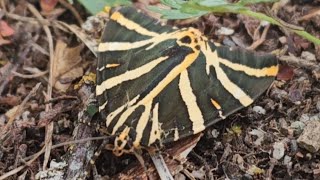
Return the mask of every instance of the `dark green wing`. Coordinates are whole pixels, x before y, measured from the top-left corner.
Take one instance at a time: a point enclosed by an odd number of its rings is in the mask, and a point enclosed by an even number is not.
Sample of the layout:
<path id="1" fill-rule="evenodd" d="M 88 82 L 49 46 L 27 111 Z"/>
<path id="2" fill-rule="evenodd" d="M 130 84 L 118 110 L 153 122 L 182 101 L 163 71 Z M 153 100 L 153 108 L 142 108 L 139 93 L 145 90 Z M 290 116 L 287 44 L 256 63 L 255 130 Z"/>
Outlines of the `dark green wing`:
<path id="1" fill-rule="evenodd" d="M 207 40 L 198 30 L 190 28 L 175 30 L 171 27 L 158 24 L 152 19 L 131 8 L 123 8 L 113 14 L 106 26 L 98 49 L 99 53 L 98 61 L 96 94 L 99 102 L 99 108 L 102 118 L 106 120 L 107 129 L 110 134 L 119 133 L 118 140 L 125 141 L 129 138 L 133 141 L 133 147 L 148 146 L 156 142 L 164 143 L 171 142 L 202 131 L 208 126 L 227 116 L 241 108 L 247 106 L 270 86 L 278 70 L 277 62 L 274 56 L 266 55 L 260 55 L 240 49 L 231 49 L 227 47 L 217 46 Z"/>

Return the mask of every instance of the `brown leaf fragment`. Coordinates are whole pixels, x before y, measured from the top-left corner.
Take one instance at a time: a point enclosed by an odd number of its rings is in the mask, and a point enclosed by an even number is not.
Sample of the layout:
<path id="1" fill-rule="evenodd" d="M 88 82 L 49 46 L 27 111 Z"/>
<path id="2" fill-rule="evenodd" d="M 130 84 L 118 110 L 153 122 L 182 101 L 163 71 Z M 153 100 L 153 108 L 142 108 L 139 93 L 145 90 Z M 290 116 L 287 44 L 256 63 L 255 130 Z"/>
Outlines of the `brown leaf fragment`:
<path id="1" fill-rule="evenodd" d="M 15 31 L 7 24 L 8 23 L 2 20 L 0 20 L 0 34 L 2 37 L 6 37 L 11 36 L 13 35 Z"/>
<path id="2" fill-rule="evenodd" d="M 287 81 L 292 79 L 294 75 L 294 70 L 291 66 L 285 65 L 280 65 L 279 71 L 277 75 L 277 79 L 280 80 L 282 80 Z"/>
<path id="3" fill-rule="evenodd" d="M 311 46 L 311 42 L 307 40 L 302 37 L 295 35 L 293 36 L 293 40 L 295 48 L 298 48 L 294 51 L 299 52 L 302 50 L 305 50 L 309 48 Z"/>
<path id="4" fill-rule="evenodd" d="M 21 103 L 21 97 L 17 96 L 9 95 L 5 96 L 0 97 L 0 104 L 12 106 L 15 106 Z"/>
<path id="5" fill-rule="evenodd" d="M 58 2 L 58 0 L 40 0 L 40 5 L 41 9 L 45 12 L 49 12 L 53 10 L 56 6 Z"/>
<path id="6" fill-rule="evenodd" d="M 55 88 L 60 91 L 64 92 L 68 89 L 74 79 L 81 77 L 84 73 L 83 66 L 82 68 L 80 53 L 83 48 L 83 44 L 72 48 L 67 47 L 67 44 L 60 40 L 58 40 L 57 43 L 55 50 L 54 58 L 53 73 L 53 82 L 54 88 Z"/>

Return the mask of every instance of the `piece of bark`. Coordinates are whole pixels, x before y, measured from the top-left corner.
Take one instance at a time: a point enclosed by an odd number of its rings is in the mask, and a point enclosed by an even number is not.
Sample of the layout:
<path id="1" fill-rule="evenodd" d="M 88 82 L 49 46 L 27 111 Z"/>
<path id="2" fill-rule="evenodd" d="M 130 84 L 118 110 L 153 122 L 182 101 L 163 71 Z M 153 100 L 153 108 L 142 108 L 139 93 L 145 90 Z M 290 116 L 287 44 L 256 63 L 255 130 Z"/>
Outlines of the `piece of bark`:
<path id="1" fill-rule="evenodd" d="M 68 167 L 66 173 L 66 179 L 78 179 L 84 177 L 87 165 L 91 159 L 97 146 L 92 141 L 88 141 L 83 143 L 75 144 L 71 151 L 71 155 L 68 158 Z M 78 119 L 83 122 L 90 122 L 91 118 L 86 112 L 88 106 L 94 99 L 94 95 L 92 91 L 93 88 L 88 85 L 83 85 L 79 91 L 80 96 L 83 103 L 83 109 L 78 115 Z M 78 140 L 92 137 L 95 131 L 94 128 L 80 122 L 74 130 L 74 140 Z"/>

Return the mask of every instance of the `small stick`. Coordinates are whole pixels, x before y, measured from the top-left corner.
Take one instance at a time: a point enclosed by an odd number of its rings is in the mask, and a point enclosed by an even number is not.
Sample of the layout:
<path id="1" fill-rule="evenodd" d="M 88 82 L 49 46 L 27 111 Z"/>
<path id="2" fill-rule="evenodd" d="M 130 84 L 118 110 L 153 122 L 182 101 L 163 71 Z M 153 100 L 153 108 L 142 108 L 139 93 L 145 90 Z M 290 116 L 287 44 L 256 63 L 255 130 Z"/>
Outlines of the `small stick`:
<path id="1" fill-rule="evenodd" d="M 79 24 L 79 25 L 83 24 L 83 21 L 77 10 L 70 4 L 64 0 L 59 0 L 59 3 L 63 5 L 65 7 L 70 10 L 73 15 L 74 15 L 77 20 Z"/>
<path id="2" fill-rule="evenodd" d="M 43 28 L 47 36 L 49 45 L 50 63 L 49 84 L 48 82 L 47 95 L 48 99 L 46 100 L 50 100 L 52 96 L 53 75 L 54 57 L 53 38 L 50 30 L 48 26 L 47 25 L 43 25 Z M 50 152 L 52 144 L 53 124 L 53 122 L 52 122 L 46 126 L 46 134 L 45 138 L 46 148 L 45 156 L 43 165 L 43 169 L 46 169 L 47 163 L 49 162 Z M 27 7 L 30 12 L 38 19 L 40 20 L 44 20 L 40 13 L 32 4 L 28 3 L 27 2 Z M 50 110 L 51 108 L 51 104 L 46 104 L 46 112 Z"/>
<path id="3" fill-rule="evenodd" d="M 172 180 L 174 179 L 171 174 L 162 156 L 159 152 L 152 152 L 154 153 L 149 153 L 157 171 L 160 177 L 160 179 L 165 180 Z"/>
<path id="4" fill-rule="evenodd" d="M 26 79 L 30 79 L 37 78 L 43 76 L 49 72 L 47 71 L 45 71 L 29 75 L 22 74 L 15 71 L 12 71 L 12 75 L 13 74 L 18 77 Z"/>

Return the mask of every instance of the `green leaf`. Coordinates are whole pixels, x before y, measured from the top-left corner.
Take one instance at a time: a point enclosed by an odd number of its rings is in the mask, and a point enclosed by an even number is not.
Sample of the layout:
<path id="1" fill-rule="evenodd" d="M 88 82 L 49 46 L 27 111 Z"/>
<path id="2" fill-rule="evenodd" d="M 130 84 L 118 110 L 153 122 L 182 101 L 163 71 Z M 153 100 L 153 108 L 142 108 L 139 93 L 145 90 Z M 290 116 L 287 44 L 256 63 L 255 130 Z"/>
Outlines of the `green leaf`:
<path id="1" fill-rule="evenodd" d="M 173 10 L 161 9 L 156 7 L 148 6 L 149 9 L 159 13 L 162 15 L 162 18 L 169 19 L 183 19 L 199 17 L 206 14 L 211 12 L 218 13 L 233 13 L 246 15 L 257 19 L 267 21 L 275 25 L 286 28 L 305 38 L 319 46 L 320 43 L 320 39 L 312 35 L 305 31 L 293 29 L 291 29 L 282 24 L 275 19 L 266 15 L 265 14 L 251 11 L 249 8 L 245 7 L 245 5 L 261 3 L 275 2 L 279 0 L 241 0 L 237 3 L 229 3 L 225 0 L 191 0 L 187 1 L 179 0 L 161 0 L 161 2 L 174 9 Z"/>
<path id="2" fill-rule="evenodd" d="M 129 0 L 93 0 L 95 1 L 89 0 L 77 0 L 92 14 L 96 14 L 101 11 L 102 11 L 105 6 L 109 6 L 111 7 L 123 5 L 130 5 L 131 3 L 131 1 Z"/>
<path id="3" fill-rule="evenodd" d="M 265 3 L 276 2 L 280 0 L 241 0 L 237 3 L 235 4 L 244 5 L 254 4 L 261 3 Z"/>
<path id="4" fill-rule="evenodd" d="M 161 0 L 161 3 L 168 6 L 173 8 L 178 9 L 181 7 L 181 4 L 186 3 L 185 1 L 181 0 Z"/>
<path id="5" fill-rule="evenodd" d="M 220 6 L 230 4 L 225 0 L 203 0 L 197 3 L 200 4 L 198 5 L 212 7 L 216 6 Z"/>
<path id="6" fill-rule="evenodd" d="M 204 6 L 194 3 L 187 3 L 189 4 L 184 4 L 181 9 L 190 8 L 188 9 L 193 9 L 193 11 L 199 11 L 207 13 L 213 12 L 220 13 L 227 13 L 229 12 L 236 13 L 242 10 L 247 10 L 247 8 L 246 7 L 233 4 L 228 3 L 230 4 L 211 6 Z"/>
<path id="7" fill-rule="evenodd" d="M 207 13 L 208 12 L 198 12 L 200 11 L 193 13 L 186 13 L 179 10 L 173 10 L 163 9 L 158 7 L 152 6 L 148 6 L 148 10 L 149 9 L 162 15 L 162 18 L 167 19 L 184 19 L 198 17 L 203 15 Z"/>
<path id="8" fill-rule="evenodd" d="M 180 10 L 181 12 L 189 14 L 195 15 L 199 14 L 201 16 L 210 12 L 206 11 L 202 11 L 198 9 L 194 8 L 190 6 L 182 6 Z"/>

